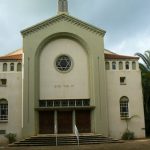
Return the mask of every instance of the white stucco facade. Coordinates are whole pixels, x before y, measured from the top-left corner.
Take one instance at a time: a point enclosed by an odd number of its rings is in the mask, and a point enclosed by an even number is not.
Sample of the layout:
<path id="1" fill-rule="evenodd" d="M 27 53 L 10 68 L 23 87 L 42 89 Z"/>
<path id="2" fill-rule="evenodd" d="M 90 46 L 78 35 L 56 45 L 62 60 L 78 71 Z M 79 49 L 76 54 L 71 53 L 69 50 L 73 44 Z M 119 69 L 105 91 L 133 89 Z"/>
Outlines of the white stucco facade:
<path id="1" fill-rule="evenodd" d="M 87 53 L 80 44 L 73 40 L 69 39 L 65 39 L 61 38 L 63 39 L 59 39 L 52 41 L 44 47 L 45 48 L 41 51 L 40 58 L 40 98 L 41 100 L 48 99 L 88 99 L 90 98 L 89 93 L 89 79 L 88 60 Z M 69 71 L 65 73 L 61 73 L 56 69 L 56 65 L 55 62 L 58 56 L 62 55 L 64 54 L 68 56 L 69 56 L 72 62 L 72 65 Z"/>
<path id="2" fill-rule="evenodd" d="M 7 79 L 7 82 L 5 86 L 0 86 L 0 99 L 6 99 L 8 103 L 8 120 L 0 120 L 0 130 L 4 130 L 6 134 L 10 133 L 14 133 L 17 134 L 17 139 L 20 139 L 22 136 L 22 72 L 18 72 L 16 71 L 16 67 L 18 62 L 16 62 L 14 63 L 15 68 L 14 68 L 15 70 L 10 72 L 9 68 L 7 73 L 2 71 L 2 67 L 4 62 L 3 62 L 0 62 L 0 79 Z M 0 144 L 3 140 L 6 141 L 6 139 L 2 136 L 4 135 L 0 135 Z M 6 63 L 8 64 L 9 67 L 10 62 L 5 62 Z"/>
<path id="3" fill-rule="evenodd" d="M 129 130 L 133 131 L 135 133 L 135 137 L 137 138 L 141 138 L 145 137 L 145 125 L 143 115 L 144 117 L 143 102 L 143 98 L 141 80 L 141 73 L 139 69 L 138 63 L 136 60 L 136 68 L 134 71 L 132 68 L 132 61 L 127 60 L 121 60 L 125 63 L 127 61 L 130 63 L 129 71 L 125 69 L 125 64 L 123 70 L 119 70 L 118 66 L 115 71 L 111 69 L 106 71 L 107 73 L 107 84 L 108 100 L 109 120 L 109 125 L 110 135 L 117 138 L 122 136 L 123 132 L 125 132 L 127 128 L 126 121 L 120 117 L 120 101 L 121 97 L 125 96 L 128 97 L 129 101 L 129 117 L 135 116 L 129 122 Z M 125 77 L 126 79 L 125 84 L 121 84 L 120 81 L 120 77 Z M 119 62 L 119 59 L 118 61 L 115 62 Z"/>

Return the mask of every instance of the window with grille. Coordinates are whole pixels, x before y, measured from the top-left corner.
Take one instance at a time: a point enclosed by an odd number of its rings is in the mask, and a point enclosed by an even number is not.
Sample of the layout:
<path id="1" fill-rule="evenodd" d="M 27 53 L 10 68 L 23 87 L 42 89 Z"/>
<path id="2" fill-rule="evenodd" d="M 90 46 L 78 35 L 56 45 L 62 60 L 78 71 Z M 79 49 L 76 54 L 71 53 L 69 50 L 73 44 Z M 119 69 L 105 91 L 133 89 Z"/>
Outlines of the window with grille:
<path id="1" fill-rule="evenodd" d="M 106 70 L 110 70 L 110 63 L 109 62 L 105 62 L 105 68 Z"/>
<path id="2" fill-rule="evenodd" d="M 18 63 L 17 65 L 17 69 L 18 73 L 20 71 L 22 71 L 22 67 L 21 63 Z"/>
<path id="3" fill-rule="evenodd" d="M 7 121 L 8 119 L 8 104 L 7 100 L 3 99 L 1 99 L 0 102 L 0 121 Z"/>
<path id="4" fill-rule="evenodd" d="M 116 70 L 116 62 L 112 62 L 112 69 L 115 70 Z"/>
<path id="5" fill-rule="evenodd" d="M 129 100 L 127 97 L 122 97 L 120 100 L 120 116 L 123 120 L 123 118 L 128 118 L 129 116 L 129 110 L 128 106 Z"/>
<path id="6" fill-rule="evenodd" d="M 136 62 L 132 62 L 132 69 L 135 70 L 136 70 Z"/>
<path id="7" fill-rule="evenodd" d="M 119 70 L 123 70 L 123 62 L 119 62 Z"/>
<path id="8" fill-rule="evenodd" d="M 7 70 L 7 63 L 4 63 L 3 66 L 3 71 L 6 72 Z"/>
<path id="9" fill-rule="evenodd" d="M 129 62 L 126 62 L 125 65 L 126 69 L 129 70 Z"/>
<path id="10" fill-rule="evenodd" d="M 55 65 L 57 70 L 63 72 L 69 72 L 67 71 L 71 70 L 72 66 L 72 60 L 69 56 L 65 55 L 62 55 L 58 57 L 57 58 L 55 61 Z"/>
<path id="11" fill-rule="evenodd" d="M 76 99 L 78 100 L 74 99 L 70 99 L 66 100 L 67 99 L 64 99 L 60 100 L 39 100 L 39 107 L 83 107 L 90 106 L 90 99 Z"/>
<path id="12" fill-rule="evenodd" d="M 11 63 L 10 66 L 10 71 L 14 71 L 14 63 Z"/>

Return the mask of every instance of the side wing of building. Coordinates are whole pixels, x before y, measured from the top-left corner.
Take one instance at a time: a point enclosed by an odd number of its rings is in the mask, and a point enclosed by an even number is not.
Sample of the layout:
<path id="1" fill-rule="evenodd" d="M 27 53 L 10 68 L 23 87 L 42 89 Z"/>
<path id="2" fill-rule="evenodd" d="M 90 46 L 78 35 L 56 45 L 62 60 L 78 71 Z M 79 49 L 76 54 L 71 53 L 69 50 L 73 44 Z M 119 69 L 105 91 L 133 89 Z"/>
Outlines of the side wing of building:
<path id="1" fill-rule="evenodd" d="M 12 55 L 8 56 L 8 55 L 1 57 L 0 58 L 0 133 L 1 143 L 3 139 L 4 141 L 4 135 L 9 133 L 13 133 L 17 135 L 17 138 L 21 138 L 22 134 L 22 89 L 22 55 L 20 54 L 15 54 L 17 55 Z"/>
<path id="2" fill-rule="evenodd" d="M 107 88 L 108 98 L 109 128 L 109 132 L 112 137 L 121 138 L 122 134 L 127 130 L 127 127 L 126 120 L 128 120 L 128 129 L 133 132 L 135 133 L 135 137 L 137 138 L 141 138 L 145 137 L 145 130 L 144 132 L 145 125 L 144 120 L 143 99 L 142 89 L 141 78 L 141 74 L 138 63 L 138 58 L 136 57 L 124 56 L 113 54 L 105 54 L 105 66 L 107 78 Z"/>

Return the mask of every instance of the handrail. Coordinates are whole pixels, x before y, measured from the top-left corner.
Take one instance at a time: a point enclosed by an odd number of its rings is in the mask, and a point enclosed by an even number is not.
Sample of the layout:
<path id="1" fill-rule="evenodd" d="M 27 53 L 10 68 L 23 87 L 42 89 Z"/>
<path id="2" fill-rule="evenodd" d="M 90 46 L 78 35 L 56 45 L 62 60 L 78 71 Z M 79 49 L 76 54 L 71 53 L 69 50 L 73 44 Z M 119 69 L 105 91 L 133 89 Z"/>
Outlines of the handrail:
<path id="1" fill-rule="evenodd" d="M 77 126 L 75 124 L 74 128 L 75 134 L 77 138 L 77 143 L 79 148 L 79 134 Z"/>
<path id="2" fill-rule="evenodd" d="M 56 146 L 58 146 L 58 141 L 57 130 L 57 126 L 55 124 L 55 130 L 56 142 Z"/>

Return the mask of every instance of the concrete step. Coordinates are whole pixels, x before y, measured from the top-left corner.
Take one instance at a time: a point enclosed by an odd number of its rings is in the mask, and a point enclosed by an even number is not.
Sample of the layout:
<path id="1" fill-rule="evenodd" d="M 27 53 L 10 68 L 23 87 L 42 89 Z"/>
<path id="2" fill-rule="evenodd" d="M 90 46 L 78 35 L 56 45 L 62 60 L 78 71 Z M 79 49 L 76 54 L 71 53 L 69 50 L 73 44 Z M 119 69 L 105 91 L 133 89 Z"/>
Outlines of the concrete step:
<path id="1" fill-rule="evenodd" d="M 45 136 L 34 136 L 18 142 L 16 142 L 15 143 L 8 145 L 12 147 L 31 146 L 55 146 L 56 144 L 56 137 L 54 135 L 50 136 L 52 135 L 47 135 Z M 110 138 L 112 137 L 107 137 L 100 135 L 82 135 L 80 136 L 79 137 L 79 141 L 80 145 L 94 144 L 111 143 L 117 143 L 122 142 L 116 139 Z M 62 136 L 63 135 L 59 136 L 58 134 L 57 141 L 57 145 L 77 145 L 77 140 L 76 136 L 72 135 L 70 136 L 66 135 Z"/>

